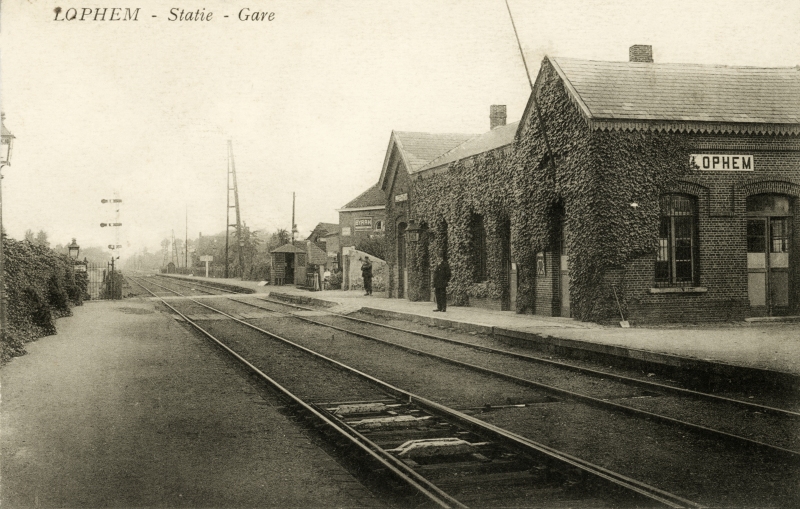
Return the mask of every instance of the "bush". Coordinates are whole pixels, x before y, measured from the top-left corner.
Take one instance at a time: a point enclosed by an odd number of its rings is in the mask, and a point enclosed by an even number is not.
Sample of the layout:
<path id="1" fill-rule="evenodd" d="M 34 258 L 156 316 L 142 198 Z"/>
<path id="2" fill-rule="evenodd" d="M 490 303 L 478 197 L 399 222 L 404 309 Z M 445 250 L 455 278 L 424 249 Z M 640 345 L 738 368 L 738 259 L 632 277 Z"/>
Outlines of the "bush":
<path id="1" fill-rule="evenodd" d="M 329 278 L 329 285 L 330 289 L 341 289 L 342 285 L 342 271 L 332 272 Z"/>
<path id="2" fill-rule="evenodd" d="M 248 269 L 244 279 L 254 281 L 270 281 L 270 265 L 266 263 L 252 264 Z"/>
<path id="3" fill-rule="evenodd" d="M 5 362 L 11 358 L 25 353 L 24 344 L 43 336 L 56 334 L 54 319 L 63 316 L 70 316 L 72 305 L 80 305 L 86 292 L 87 283 L 85 276 L 76 278 L 73 262 L 67 255 L 58 253 L 48 248 L 25 241 L 20 242 L 3 236 L 2 240 L 5 254 L 5 264 L 4 268 L 8 329 L 0 342 L 0 361 Z"/>

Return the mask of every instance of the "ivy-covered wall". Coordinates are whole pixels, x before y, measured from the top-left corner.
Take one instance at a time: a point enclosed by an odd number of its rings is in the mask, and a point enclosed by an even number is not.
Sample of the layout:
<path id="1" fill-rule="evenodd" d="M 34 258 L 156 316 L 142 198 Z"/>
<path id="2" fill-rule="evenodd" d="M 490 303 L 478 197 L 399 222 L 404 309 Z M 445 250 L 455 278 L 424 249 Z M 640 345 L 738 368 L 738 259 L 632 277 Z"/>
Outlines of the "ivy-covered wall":
<path id="1" fill-rule="evenodd" d="M 386 220 L 385 224 L 386 230 L 385 238 L 386 246 L 385 252 L 389 270 L 388 292 L 390 297 L 398 297 L 398 279 L 403 277 L 398 266 L 398 225 L 408 221 L 408 201 L 396 201 L 395 196 L 409 193 L 409 179 L 408 172 L 398 152 L 396 145 L 392 150 L 388 166 L 387 181 L 385 190 L 386 194 Z M 409 264 L 409 253 L 406 253 L 406 263 Z"/>
<path id="2" fill-rule="evenodd" d="M 19 242 L 3 235 L 5 290 L 6 294 L 8 329 L 0 342 L 0 361 L 5 362 L 12 357 L 25 354 L 24 344 L 40 337 L 55 334 L 56 330 L 54 320 L 59 317 L 71 315 L 71 305 L 80 305 L 86 292 L 88 283 L 85 273 L 75 274 L 72 261 L 68 256 L 26 241 Z"/>
<path id="3" fill-rule="evenodd" d="M 413 183 L 413 199 L 414 217 L 427 227 L 426 236 L 415 249 L 415 256 L 420 250 L 428 253 L 428 263 L 415 266 L 416 271 L 427 268 L 428 277 L 412 280 L 424 284 L 428 283 L 429 275 L 442 258 L 445 244 L 447 244 L 448 260 L 452 275 L 448 290 L 449 301 L 455 305 L 468 305 L 470 297 L 508 300 L 508 257 L 503 251 L 509 249 L 509 231 L 510 213 L 513 203 L 509 190 L 513 170 L 502 148 L 482 154 L 471 160 L 453 162 L 446 172 L 416 178 Z M 477 282 L 475 276 L 475 253 L 472 223 L 474 215 L 482 216 L 486 233 L 487 259 L 487 281 Z M 423 294 L 424 288 L 418 288 L 418 292 Z"/>
<path id="4" fill-rule="evenodd" d="M 618 321 L 620 309 L 636 322 L 739 319 L 751 312 L 748 299 L 745 199 L 750 195 L 767 192 L 793 196 L 795 233 L 800 226 L 800 137 L 787 135 L 694 133 L 647 130 L 593 130 L 549 61 L 544 59 L 535 85 L 537 110 L 531 100 L 512 147 L 503 147 L 451 163 L 446 170 L 437 169 L 412 176 L 411 215 L 429 228 L 423 242 L 415 248 L 412 283 L 421 296 L 446 242 L 452 275 L 448 298 L 453 305 L 469 305 L 470 298 L 507 299 L 508 232 L 512 260 L 517 263 L 517 313 L 560 314 L 560 237 L 562 229 L 568 262 L 570 315 L 581 320 Z M 667 192 L 691 195 L 697 204 L 698 249 L 696 262 L 699 275 L 694 287 L 673 292 L 653 291 L 660 219 L 659 197 Z M 690 165 L 690 153 L 754 154 L 754 172 L 703 172 Z M 488 279 L 476 282 L 471 220 L 476 214 L 483 216 L 487 239 Z M 790 255 L 791 306 L 800 310 L 800 235 L 794 234 Z M 543 254 L 545 276 L 536 276 L 537 252 Z"/>
<path id="5" fill-rule="evenodd" d="M 572 314 L 582 320 L 604 319 L 617 313 L 605 277 L 606 271 L 622 267 L 627 261 L 656 250 L 660 193 L 688 171 L 689 148 L 685 136 L 651 132 L 592 132 L 546 58 L 537 80 L 536 95 L 539 111 L 530 106 L 524 117 L 512 150 L 502 148 L 451 164 L 448 171 L 416 177 L 413 183 L 413 214 L 439 232 L 442 221 L 448 224 L 449 261 L 453 275 L 449 290 L 450 298 L 454 305 L 467 305 L 470 295 L 501 299 L 509 292 L 502 250 L 502 223 L 509 221 L 511 256 L 518 266 L 517 313 L 536 312 L 536 253 L 547 252 L 551 261 L 558 251 L 558 235 L 562 213 L 569 261 Z M 488 247 L 488 280 L 483 284 L 474 282 L 469 219 L 473 213 L 484 215 Z M 429 264 L 433 267 L 439 258 L 433 249 Z M 629 206 L 634 200 L 640 203 L 638 210 Z"/>

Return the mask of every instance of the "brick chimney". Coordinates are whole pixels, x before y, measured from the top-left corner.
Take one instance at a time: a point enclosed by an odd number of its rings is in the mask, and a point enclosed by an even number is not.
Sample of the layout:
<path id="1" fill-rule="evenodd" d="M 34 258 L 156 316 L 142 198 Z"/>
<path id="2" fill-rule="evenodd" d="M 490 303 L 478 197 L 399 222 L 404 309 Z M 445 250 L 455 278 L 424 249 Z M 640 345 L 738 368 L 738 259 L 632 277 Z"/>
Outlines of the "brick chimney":
<path id="1" fill-rule="evenodd" d="M 653 63 L 652 50 L 652 45 L 634 45 L 629 48 L 629 61 L 634 62 Z"/>
<path id="2" fill-rule="evenodd" d="M 506 112 L 506 105 L 490 105 L 490 129 L 493 129 L 506 125 L 506 121 L 507 117 Z"/>

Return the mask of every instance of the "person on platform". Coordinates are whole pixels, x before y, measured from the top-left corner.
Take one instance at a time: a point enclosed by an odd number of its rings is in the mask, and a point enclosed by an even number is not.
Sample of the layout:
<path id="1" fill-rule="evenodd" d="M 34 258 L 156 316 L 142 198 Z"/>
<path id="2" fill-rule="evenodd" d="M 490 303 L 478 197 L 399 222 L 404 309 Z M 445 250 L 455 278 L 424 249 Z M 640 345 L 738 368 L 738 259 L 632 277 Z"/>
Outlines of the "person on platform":
<path id="1" fill-rule="evenodd" d="M 447 287 L 451 277 L 449 265 L 446 260 L 441 260 L 435 269 L 433 276 L 433 284 L 435 292 L 435 297 L 437 308 L 433 312 L 446 312 L 447 302 Z"/>
<path id="2" fill-rule="evenodd" d="M 361 268 L 363 281 L 364 281 L 365 296 L 368 295 L 372 295 L 372 263 L 367 255 L 364 260 Z"/>

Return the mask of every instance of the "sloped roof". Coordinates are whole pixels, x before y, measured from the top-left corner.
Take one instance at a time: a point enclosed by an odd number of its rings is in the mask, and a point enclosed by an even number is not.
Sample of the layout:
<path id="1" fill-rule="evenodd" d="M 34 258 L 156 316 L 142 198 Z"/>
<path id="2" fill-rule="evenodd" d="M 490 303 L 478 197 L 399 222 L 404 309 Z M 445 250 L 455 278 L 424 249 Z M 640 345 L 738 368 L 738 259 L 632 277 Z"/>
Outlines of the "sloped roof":
<path id="1" fill-rule="evenodd" d="M 290 243 L 287 243 L 271 251 L 270 253 L 305 253 L 307 250 L 303 247 L 298 247 Z"/>
<path id="2" fill-rule="evenodd" d="M 498 148 L 509 145 L 513 143 L 515 135 L 519 122 L 513 122 L 472 138 L 434 159 L 419 169 L 418 172 L 423 172 L 430 169 L 440 167 L 455 161 L 463 159 Z"/>
<path id="3" fill-rule="evenodd" d="M 800 132 L 800 68 L 766 68 L 689 64 L 590 61 L 565 58 L 547 58 L 565 84 L 567 89 L 593 128 L 611 128 L 636 129 L 642 127 L 641 123 L 661 123 L 661 128 L 669 130 L 757 132 Z"/>
<path id="4" fill-rule="evenodd" d="M 309 243 L 307 246 L 307 250 L 308 256 L 307 263 L 311 265 L 323 265 L 327 264 L 328 260 L 327 253 L 321 249 L 313 243 Z"/>
<path id="5" fill-rule="evenodd" d="M 377 184 L 376 184 L 362 193 L 357 197 L 346 204 L 343 208 L 347 209 L 376 206 L 386 206 L 386 198 L 384 193 Z"/>
<path id="6" fill-rule="evenodd" d="M 456 134 L 452 133 L 444 134 L 438 134 L 396 131 L 395 134 L 398 141 L 398 145 L 402 151 L 408 164 L 408 168 L 409 173 L 413 173 L 433 159 L 447 151 L 463 143 L 476 135 L 472 134 Z"/>
<path id="7" fill-rule="evenodd" d="M 319 237 L 323 237 L 327 235 L 339 233 L 340 229 L 339 224 L 333 223 L 329 223 L 319 222 L 311 233 L 306 239 L 310 241 L 315 234 Z"/>
<path id="8" fill-rule="evenodd" d="M 433 159 L 459 145 L 477 134 L 453 133 L 436 133 L 393 131 L 391 135 L 380 177 L 378 187 L 382 189 L 393 150 L 397 148 L 408 172 L 412 174 Z"/>

